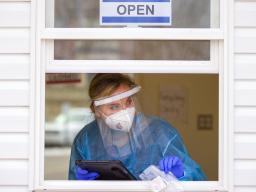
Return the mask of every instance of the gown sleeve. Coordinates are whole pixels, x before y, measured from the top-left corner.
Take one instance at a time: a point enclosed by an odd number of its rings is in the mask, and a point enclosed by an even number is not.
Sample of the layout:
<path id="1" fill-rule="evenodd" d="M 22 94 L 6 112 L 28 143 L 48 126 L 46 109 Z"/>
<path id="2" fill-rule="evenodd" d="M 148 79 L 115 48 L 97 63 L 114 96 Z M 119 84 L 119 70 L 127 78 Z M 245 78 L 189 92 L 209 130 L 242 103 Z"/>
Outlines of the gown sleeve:
<path id="1" fill-rule="evenodd" d="M 74 140 L 74 141 L 71 148 L 71 153 L 70 157 L 69 168 L 68 179 L 71 180 L 76 180 L 75 171 L 76 171 L 76 167 L 75 162 L 76 160 L 80 160 L 87 159 L 87 156 L 84 152 L 86 151 L 85 147 L 82 143 L 81 141 L 84 136 L 85 138 L 86 133 L 84 132 L 80 132 L 82 133 L 78 134 Z"/>
<path id="2" fill-rule="evenodd" d="M 179 180 L 184 181 L 200 181 L 207 180 L 207 178 L 200 167 L 190 156 L 186 148 L 180 135 L 176 129 L 172 127 L 169 123 L 165 122 L 162 122 L 164 127 L 162 135 L 161 142 L 162 153 L 163 157 L 170 156 L 170 155 L 177 156 L 182 160 L 184 167 L 184 176 L 180 178 L 179 179 Z"/>

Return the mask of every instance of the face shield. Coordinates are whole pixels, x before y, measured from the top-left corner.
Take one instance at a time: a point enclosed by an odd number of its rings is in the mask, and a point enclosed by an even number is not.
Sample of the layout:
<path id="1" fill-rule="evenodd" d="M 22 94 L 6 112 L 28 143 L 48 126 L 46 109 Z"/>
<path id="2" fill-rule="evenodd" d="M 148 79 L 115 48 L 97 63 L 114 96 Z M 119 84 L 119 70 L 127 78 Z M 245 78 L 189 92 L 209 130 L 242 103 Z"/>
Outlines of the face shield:
<path id="1" fill-rule="evenodd" d="M 129 132 L 132 126 L 135 114 L 135 109 L 134 94 L 136 94 L 140 89 L 140 87 L 134 87 L 134 88 L 124 92 L 105 98 L 99 99 L 94 101 L 95 111 L 101 118 L 105 123 L 107 127 L 118 131 Z"/>
<path id="2" fill-rule="evenodd" d="M 137 93 L 140 91 L 141 87 L 137 86 L 127 91 L 107 97 L 99 99 L 93 101 L 96 117 L 97 122 L 103 142 L 105 148 L 107 152 L 111 159 L 122 159 L 133 153 L 135 151 L 139 144 L 136 137 L 139 133 L 140 127 L 136 126 L 137 106 L 135 95 Z"/>

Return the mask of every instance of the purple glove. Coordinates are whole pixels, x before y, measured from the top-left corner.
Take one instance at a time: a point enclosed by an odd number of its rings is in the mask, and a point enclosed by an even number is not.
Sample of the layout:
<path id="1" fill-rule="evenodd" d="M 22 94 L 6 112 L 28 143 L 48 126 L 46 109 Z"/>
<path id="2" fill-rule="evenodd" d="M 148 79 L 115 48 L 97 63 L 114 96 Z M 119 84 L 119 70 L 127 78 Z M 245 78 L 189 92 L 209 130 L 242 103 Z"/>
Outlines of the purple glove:
<path id="1" fill-rule="evenodd" d="M 182 177 L 183 175 L 184 177 L 184 170 L 182 161 L 176 156 L 168 156 L 166 157 L 165 157 L 161 160 L 160 160 L 159 164 L 160 170 L 165 171 L 163 172 L 168 173 L 170 171 L 178 178 Z"/>
<path id="2" fill-rule="evenodd" d="M 79 180 L 95 180 L 98 176 L 99 178 L 99 174 L 95 172 L 90 172 L 90 173 L 86 170 L 85 169 L 81 169 L 81 168 L 77 166 L 76 169 L 75 176 L 76 174 L 76 179 Z"/>

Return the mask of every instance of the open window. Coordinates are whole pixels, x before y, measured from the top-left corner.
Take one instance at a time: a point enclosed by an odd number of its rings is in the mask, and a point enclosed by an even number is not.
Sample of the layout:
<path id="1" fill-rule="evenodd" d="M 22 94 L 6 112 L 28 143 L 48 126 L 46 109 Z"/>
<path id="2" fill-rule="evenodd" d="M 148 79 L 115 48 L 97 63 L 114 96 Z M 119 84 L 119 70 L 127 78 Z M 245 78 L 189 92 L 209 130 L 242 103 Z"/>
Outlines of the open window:
<path id="1" fill-rule="evenodd" d="M 207 181 L 190 181 L 180 183 L 185 191 L 198 191 L 227 190 L 227 184 L 228 160 L 227 153 L 226 137 L 224 112 L 226 105 L 226 97 L 224 93 L 225 80 L 224 65 L 224 35 L 222 9 L 224 4 L 213 0 L 172 1 L 172 25 L 147 27 L 105 26 L 99 26 L 99 15 L 100 1 L 88 0 L 47 0 L 36 2 L 37 11 L 37 55 L 38 67 L 36 73 L 36 89 L 38 95 L 36 99 L 35 166 L 33 189 L 38 190 L 53 190 L 116 191 L 150 191 L 150 181 L 110 181 L 106 182 L 74 181 L 67 180 L 70 148 L 74 138 L 78 131 L 88 123 L 95 119 L 89 108 L 88 86 L 95 73 L 127 73 L 144 88 L 138 96 L 143 110 L 147 113 L 162 117 L 174 126 L 180 133 L 191 156 L 202 168 L 208 179 Z"/>

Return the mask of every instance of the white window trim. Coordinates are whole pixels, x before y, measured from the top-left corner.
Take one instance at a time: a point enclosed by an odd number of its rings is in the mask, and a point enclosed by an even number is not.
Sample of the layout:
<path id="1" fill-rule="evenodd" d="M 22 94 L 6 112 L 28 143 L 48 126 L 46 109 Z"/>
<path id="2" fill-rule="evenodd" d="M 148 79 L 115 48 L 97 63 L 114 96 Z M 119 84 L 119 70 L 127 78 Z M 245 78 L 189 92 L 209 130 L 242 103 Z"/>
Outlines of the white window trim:
<path id="1" fill-rule="evenodd" d="M 44 171 L 43 165 L 44 149 L 43 145 L 44 139 L 44 112 L 44 102 L 45 96 L 41 86 L 45 84 L 45 65 L 42 63 L 47 63 L 45 55 L 45 43 L 44 39 L 53 39 L 61 34 L 55 33 L 54 30 L 47 31 L 42 24 L 44 13 L 37 13 L 45 10 L 40 7 L 43 1 L 37 0 L 31 0 L 31 30 L 32 34 L 31 49 L 31 86 L 30 99 L 31 103 L 30 116 L 30 152 L 29 189 L 36 191 L 67 191 L 150 191 L 150 182 L 146 181 L 116 181 L 112 182 L 92 181 L 77 181 L 73 182 L 67 181 L 43 181 L 41 176 Z M 173 30 L 173 37 L 166 36 L 167 39 L 179 40 L 187 38 L 193 40 L 220 40 L 218 46 L 225 49 L 220 52 L 219 58 L 221 65 L 219 69 L 219 100 L 220 105 L 219 114 L 219 146 L 224 146 L 219 148 L 219 181 L 207 181 L 201 182 L 197 181 L 189 182 L 181 182 L 184 191 L 232 191 L 233 165 L 233 107 L 233 78 L 232 67 L 230 63 L 232 60 L 232 43 L 228 42 L 231 38 L 226 29 L 232 29 L 232 22 L 228 26 L 227 19 L 232 20 L 232 11 L 228 12 L 225 18 L 223 11 L 229 5 L 231 11 L 233 4 L 221 1 L 222 4 L 220 14 L 221 18 L 219 34 L 215 29 L 209 29 L 205 31 L 201 30 L 199 32 L 193 29 L 187 29 Z M 70 39 L 68 38 L 80 39 L 83 35 L 80 37 L 75 37 L 64 32 L 62 39 Z M 157 37 L 156 30 L 152 30 L 152 35 L 148 35 L 146 39 L 153 39 Z M 52 63 L 55 64 L 46 70 L 55 71 L 54 66 L 59 63 Z M 127 39 L 126 32 L 124 32 L 122 37 L 116 38 Z M 102 39 L 114 39 L 107 35 Z M 71 32 L 78 32 L 79 29 L 71 29 Z M 137 36 L 135 33 L 133 39 L 139 38 L 141 34 Z M 69 66 L 69 64 L 63 62 L 60 64 Z M 63 71 L 72 69 L 68 67 Z M 174 70 L 179 74 L 180 70 Z M 86 37 L 89 33 L 83 36 L 87 39 Z M 91 72 L 98 71 L 92 69 Z M 170 70 L 164 72 L 174 72 Z M 95 36 L 96 39 L 101 36 Z M 182 32 L 183 35 L 178 35 Z M 209 71 L 204 73 L 209 73 Z"/>
<path id="2" fill-rule="evenodd" d="M 124 73 L 168 73 L 201 73 L 214 74 L 218 73 L 218 65 L 212 63 L 208 61 L 171 61 L 173 62 L 167 61 L 148 61 L 142 60 L 144 61 L 120 60 L 122 61 L 114 60 L 108 60 L 103 62 L 102 60 L 83 61 L 81 60 L 76 61 L 74 60 L 55 60 L 53 63 L 47 66 L 46 71 L 49 73 L 96 73 L 94 72 L 101 73 L 117 72 Z"/>
<path id="3" fill-rule="evenodd" d="M 77 39 L 82 40 L 86 39 L 89 40 L 97 40 L 101 39 L 108 40 L 123 40 L 121 39 L 130 40 L 128 39 L 137 40 L 222 40 L 224 36 L 223 30 L 216 28 L 205 28 L 201 29 L 185 28 L 46 28 L 41 31 L 40 35 L 42 39 L 69 39 L 73 40 Z"/>

